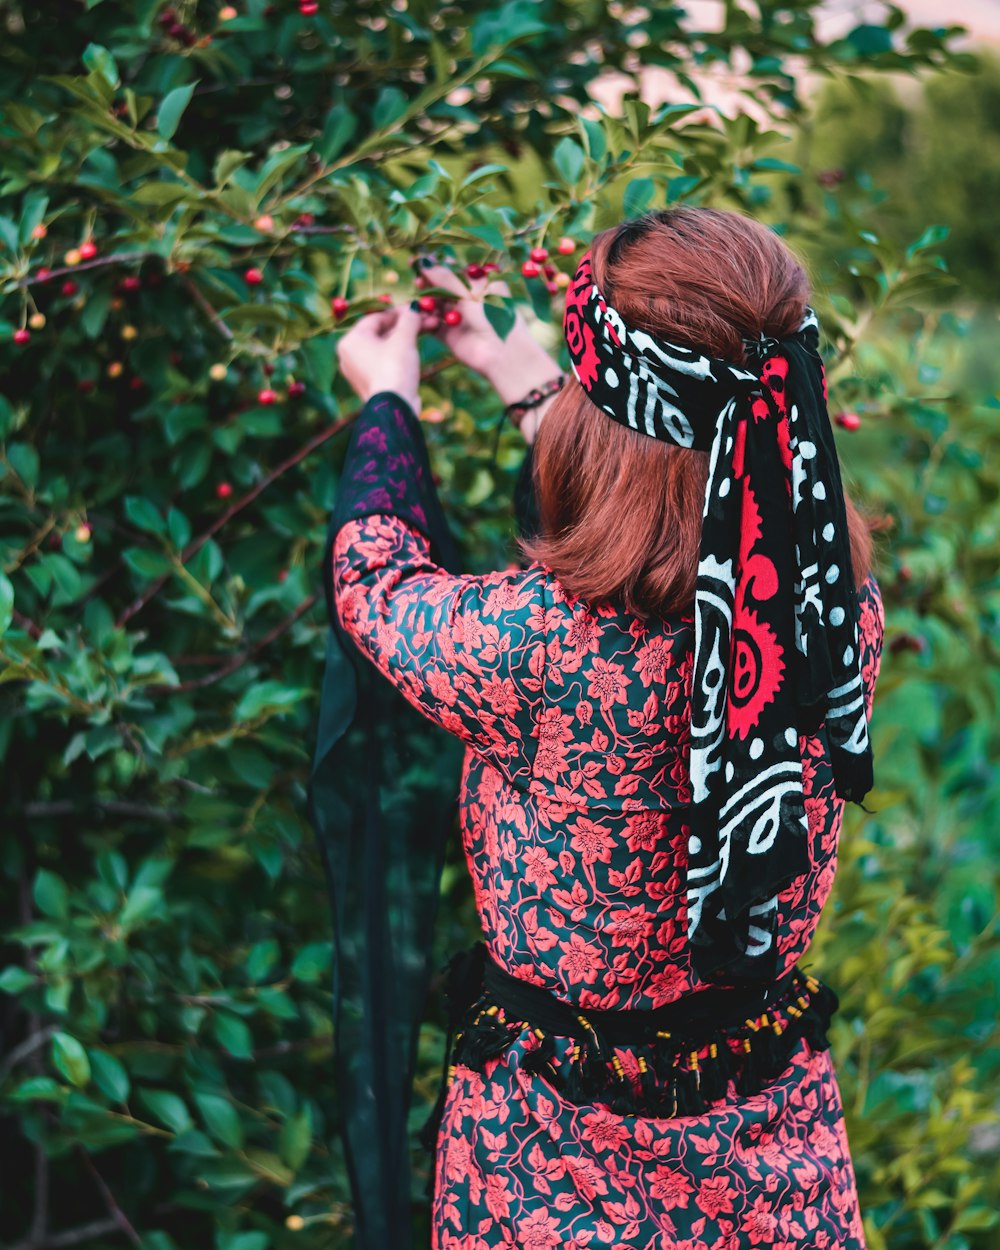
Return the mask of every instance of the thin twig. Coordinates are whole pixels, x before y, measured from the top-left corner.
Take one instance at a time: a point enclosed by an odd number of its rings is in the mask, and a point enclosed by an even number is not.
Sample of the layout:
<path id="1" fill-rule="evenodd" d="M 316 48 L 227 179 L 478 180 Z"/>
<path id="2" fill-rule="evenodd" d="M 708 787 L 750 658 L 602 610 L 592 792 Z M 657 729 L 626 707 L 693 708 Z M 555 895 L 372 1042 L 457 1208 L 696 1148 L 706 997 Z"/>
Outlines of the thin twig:
<path id="1" fill-rule="evenodd" d="M 192 540 L 180 554 L 181 562 L 187 562 L 211 538 L 235 516 L 249 505 L 275 481 L 317 449 L 350 425 L 361 412 L 359 408 L 320 431 L 309 440 L 297 451 L 280 463 L 248 492 L 227 509 L 203 532 Z M 157 578 L 120 614 L 115 624 L 115 628 L 121 628 L 145 606 L 159 592 L 169 579 L 169 574 Z M 448 357 L 426 370 L 422 376 L 421 381 L 430 379 L 454 363 L 454 357 Z"/>
<path id="2" fill-rule="evenodd" d="M 35 285 L 44 284 L 58 277 L 77 274 L 82 271 L 119 264 L 126 264 L 154 258 L 162 259 L 158 253 L 145 251 L 132 253 L 116 253 L 86 261 L 82 261 L 75 265 L 52 269 L 40 277 L 36 273 L 27 275 L 16 284 L 18 288 L 26 288 Z"/>
<path id="3" fill-rule="evenodd" d="M 34 1033 L 30 1034 L 26 1039 L 8 1053 L 0 1067 L 0 1084 L 4 1081 L 11 1071 L 24 1059 L 31 1055 L 48 1041 L 56 1030 L 54 1026 L 48 1026 Z"/>
<path id="4" fill-rule="evenodd" d="M 183 693 L 206 687 L 215 683 L 236 671 L 284 633 L 316 603 L 318 595 L 314 593 L 301 602 L 292 613 L 287 616 L 251 647 L 238 653 L 214 671 L 199 678 L 191 679 L 176 685 L 155 684 L 145 687 L 149 694 L 172 694 Z"/>
<path id="5" fill-rule="evenodd" d="M 233 332 L 194 281 L 186 276 L 184 283 L 192 298 L 199 306 L 215 329 L 225 341 L 232 342 L 234 338 Z"/>
<path id="6" fill-rule="evenodd" d="M 106 1218 L 37 1239 L 30 1237 L 3 1249 L 4 1250 L 60 1250 L 60 1248 L 77 1245 L 119 1230 L 119 1225 L 114 1219 Z"/>
<path id="7" fill-rule="evenodd" d="M 53 818 L 78 815 L 93 810 L 111 815 L 133 818 L 146 819 L 158 823 L 171 824 L 180 819 L 180 812 L 171 809 L 157 808 L 142 804 L 113 800 L 95 800 L 89 803 L 82 803 L 69 800 L 58 800 L 54 801 L 37 801 L 26 804 L 22 810 L 26 818 L 33 819 Z"/>
<path id="8" fill-rule="evenodd" d="M 82 1158 L 85 1165 L 91 1174 L 101 1193 L 110 1215 L 119 1229 L 127 1236 L 134 1246 L 141 1248 L 142 1244 L 141 1238 L 118 1204 L 114 1196 L 96 1167 L 88 1152 L 82 1147 L 78 1147 L 78 1152 Z"/>

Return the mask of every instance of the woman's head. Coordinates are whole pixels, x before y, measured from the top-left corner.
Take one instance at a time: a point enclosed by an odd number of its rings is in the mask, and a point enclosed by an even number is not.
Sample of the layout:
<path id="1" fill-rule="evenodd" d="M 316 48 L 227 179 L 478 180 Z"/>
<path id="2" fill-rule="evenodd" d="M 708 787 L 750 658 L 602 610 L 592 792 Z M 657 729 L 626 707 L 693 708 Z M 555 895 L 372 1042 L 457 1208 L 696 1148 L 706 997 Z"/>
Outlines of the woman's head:
<path id="1" fill-rule="evenodd" d="M 609 419 L 590 400 L 572 377 L 547 413 L 536 439 L 534 463 L 541 521 L 541 534 L 524 545 L 527 555 L 550 566 L 567 590 L 590 602 L 620 597 L 629 610 L 653 616 L 688 607 L 695 591 L 708 454 L 663 443 Z M 597 235 L 590 247 L 594 278 L 604 296 L 632 326 L 738 364 L 746 364 L 743 338 L 786 338 L 799 327 L 809 295 L 805 271 L 782 240 L 768 228 L 740 214 L 711 209 L 683 207 L 654 213 Z M 860 585 L 870 565 L 871 541 L 867 524 L 846 500 L 855 579 Z"/>

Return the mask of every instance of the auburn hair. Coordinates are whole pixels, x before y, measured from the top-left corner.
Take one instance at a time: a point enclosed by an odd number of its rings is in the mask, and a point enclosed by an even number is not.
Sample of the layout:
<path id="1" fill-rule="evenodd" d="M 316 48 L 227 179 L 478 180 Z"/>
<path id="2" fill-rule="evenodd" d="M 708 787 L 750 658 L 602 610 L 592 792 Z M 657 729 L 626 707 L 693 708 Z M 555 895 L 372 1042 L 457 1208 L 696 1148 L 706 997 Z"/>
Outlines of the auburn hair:
<path id="1" fill-rule="evenodd" d="M 628 611 L 644 617 L 689 609 L 694 599 L 709 454 L 666 444 L 612 420 L 594 405 L 572 376 L 546 412 L 535 439 L 533 468 L 540 516 L 540 533 L 521 542 L 526 556 L 551 568 L 567 592 L 591 603 L 619 599 Z M 785 243 L 769 228 L 739 213 L 706 208 L 680 207 L 652 213 L 596 235 L 590 248 L 595 279 L 602 292 L 629 323 L 666 339 L 742 365 L 747 362 L 742 337 L 787 337 L 799 327 L 809 295 L 806 273 Z M 854 579 L 859 587 L 871 570 L 872 544 L 870 525 L 845 494 Z"/>

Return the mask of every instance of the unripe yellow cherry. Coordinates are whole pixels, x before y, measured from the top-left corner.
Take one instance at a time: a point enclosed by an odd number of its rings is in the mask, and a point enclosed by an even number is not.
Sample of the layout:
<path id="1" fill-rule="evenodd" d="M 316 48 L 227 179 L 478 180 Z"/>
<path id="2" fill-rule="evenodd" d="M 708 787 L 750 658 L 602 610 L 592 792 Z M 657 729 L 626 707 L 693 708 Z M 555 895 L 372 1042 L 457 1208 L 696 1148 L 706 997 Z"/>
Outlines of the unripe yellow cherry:
<path id="1" fill-rule="evenodd" d="M 107 377 L 114 379 L 120 377 L 123 371 L 123 363 L 120 361 L 112 361 L 107 368 Z"/>
<path id="2" fill-rule="evenodd" d="M 222 382 L 227 376 L 227 368 L 225 364 L 221 363 L 214 363 L 209 370 L 209 376 L 213 381 Z"/>
<path id="3" fill-rule="evenodd" d="M 82 259 L 79 249 L 73 248 L 66 252 L 64 256 L 64 263 L 68 266 L 74 266 L 79 264 Z"/>
<path id="4" fill-rule="evenodd" d="M 46 321 L 46 316 L 38 311 L 29 317 L 28 324 L 31 329 L 38 330 L 44 328 Z"/>
<path id="5" fill-rule="evenodd" d="M 82 522 L 74 529 L 74 537 L 77 542 L 84 545 L 90 542 L 92 532 L 91 527 L 88 523 Z"/>
<path id="6" fill-rule="evenodd" d="M 127 341 L 131 341 L 138 337 L 138 330 L 134 325 L 126 324 L 121 328 L 121 338 Z"/>

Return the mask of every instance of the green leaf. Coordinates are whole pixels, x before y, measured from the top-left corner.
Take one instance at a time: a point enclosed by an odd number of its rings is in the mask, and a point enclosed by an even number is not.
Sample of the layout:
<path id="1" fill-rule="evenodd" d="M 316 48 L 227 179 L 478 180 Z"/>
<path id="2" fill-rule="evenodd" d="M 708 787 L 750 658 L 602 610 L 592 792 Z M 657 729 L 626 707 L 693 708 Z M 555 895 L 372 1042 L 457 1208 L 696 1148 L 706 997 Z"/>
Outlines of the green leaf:
<path id="1" fill-rule="evenodd" d="M 165 529 L 165 522 L 159 511 L 147 498 L 139 496 L 126 496 L 124 503 L 125 514 L 132 524 L 147 532 L 157 534 L 163 533 Z"/>
<path id="2" fill-rule="evenodd" d="M 127 931 L 134 929 L 139 923 L 149 918 L 159 907 L 163 899 L 163 894 L 161 888 L 145 885 L 137 885 L 129 894 L 120 915 L 120 922 L 123 928 Z"/>
<path id="3" fill-rule="evenodd" d="M 140 1100 L 155 1120 L 175 1133 L 182 1133 L 193 1127 L 191 1116 L 183 1100 L 173 1092 L 160 1089 L 140 1089 L 139 1094 Z"/>
<path id="4" fill-rule="evenodd" d="M 242 1149 L 244 1142 L 243 1126 L 237 1111 L 229 1100 L 224 1097 L 209 1093 L 195 1092 L 193 1096 L 207 1130 L 212 1137 L 235 1150 Z"/>
<path id="5" fill-rule="evenodd" d="M 170 561 L 165 554 L 148 550 L 144 548 L 132 547 L 127 549 L 122 553 L 122 557 L 126 564 L 143 578 L 153 578 L 161 576 L 170 571 L 171 567 Z"/>
<path id="6" fill-rule="evenodd" d="M 33 892 L 34 899 L 39 908 L 45 915 L 55 919 L 65 920 L 68 915 L 68 890 L 62 878 L 47 869 L 40 869 L 36 875 Z"/>
<path id="7" fill-rule="evenodd" d="M 248 1027 L 243 1020 L 226 1012 L 218 1011 L 213 1018 L 213 1031 L 218 1042 L 236 1058 L 253 1059 L 252 1036 Z"/>
<path id="8" fill-rule="evenodd" d="M 375 129 L 380 131 L 388 128 L 406 111 L 407 103 L 407 98 L 403 91 L 394 85 L 390 85 L 382 88 L 377 98 L 373 112 L 373 122 Z"/>
<path id="9" fill-rule="evenodd" d="M 73 1086 L 82 1087 L 89 1083 L 91 1075 L 91 1067 L 86 1051 L 81 1043 L 72 1035 L 62 1032 L 57 1032 L 52 1035 L 52 1062 L 57 1069 Z"/>
<path id="10" fill-rule="evenodd" d="M 534 0 L 511 0 L 498 8 L 488 7 L 477 16 L 472 25 L 472 46 L 474 54 L 479 55 L 494 47 L 506 47 L 529 36 L 545 32 L 546 26 Z"/>
<path id="11" fill-rule="evenodd" d="M 168 141 L 174 137 L 182 116 L 189 104 L 198 81 L 196 81 L 184 86 L 176 88 L 168 93 L 161 102 L 157 115 L 157 130 L 161 137 Z"/>
<path id="12" fill-rule="evenodd" d="M 553 161 L 564 182 L 569 185 L 575 185 L 583 171 L 585 160 L 584 151 L 578 142 L 569 136 L 564 136 L 556 146 L 553 155 Z"/>
<path id="13" fill-rule="evenodd" d="M 14 588 L 6 575 L 0 572 L 0 637 L 4 634 L 12 622 L 14 606 Z"/>
<path id="14" fill-rule="evenodd" d="M 343 104 L 336 104 L 327 113 L 322 132 L 314 148 L 324 163 L 329 163 L 337 157 L 356 132 L 358 121 L 356 114 Z"/>
<path id="15" fill-rule="evenodd" d="M 847 39 L 857 53 L 865 57 L 881 55 L 892 50 L 892 33 L 887 27 L 870 24 L 861 24 L 848 33 Z"/>
<path id="16" fill-rule="evenodd" d="M 10 466 L 26 486 L 30 489 L 37 485 L 40 464 L 38 453 L 34 447 L 26 443 L 11 443 L 6 450 L 6 458 Z"/>
<path id="17" fill-rule="evenodd" d="M 312 1117 L 308 1105 L 295 1115 L 286 1119 L 282 1127 L 279 1142 L 279 1154 L 293 1171 L 298 1171 L 309 1156 L 312 1140 Z"/>
<path id="18" fill-rule="evenodd" d="M 0 972 L 0 991 L 12 995 L 18 994 L 34 985 L 36 978 L 25 969 L 17 965 L 9 965 Z"/>
<path id="19" fill-rule="evenodd" d="M 126 1103 L 130 1090 L 130 1082 L 127 1071 L 119 1060 L 107 1050 L 90 1049 L 88 1053 L 93 1077 L 95 1084 L 108 1098 L 117 1103 Z"/>
<path id="20" fill-rule="evenodd" d="M 281 682 L 272 680 L 263 682 L 251 687 L 241 698 L 234 712 L 234 719 L 238 722 L 252 720 L 266 712 L 275 712 L 287 710 L 295 707 L 305 698 L 309 697 L 313 692 L 307 688 L 286 686 Z"/>
<path id="21" fill-rule="evenodd" d="M 627 218 L 632 218 L 644 212 L 652 200 L 655 190 L 655 184 L 652 178 L 643 177 L 631 180 L 626 188 L 623 200 L 623 215 Z"/>
<path id="22" fill-rule="evenodd" d="M 483 308 L 487 319 L 493 329 L 501 339 L 506 339 L 513 328 L 517 320 L 516 308 L 511 304 L 499 304 L 484 300 Z"/>
<path id="23" fill-rule="evenodd" d="M 98 44 L 90 43 L 83 52 L 81 60 L 88 71 L 99 73 L 110 87 L 117 88 L 120 82 L 120 77 L 114 57 L 107 49 Z"/>

